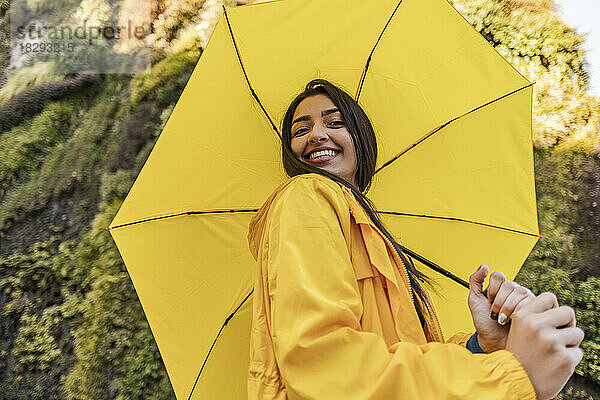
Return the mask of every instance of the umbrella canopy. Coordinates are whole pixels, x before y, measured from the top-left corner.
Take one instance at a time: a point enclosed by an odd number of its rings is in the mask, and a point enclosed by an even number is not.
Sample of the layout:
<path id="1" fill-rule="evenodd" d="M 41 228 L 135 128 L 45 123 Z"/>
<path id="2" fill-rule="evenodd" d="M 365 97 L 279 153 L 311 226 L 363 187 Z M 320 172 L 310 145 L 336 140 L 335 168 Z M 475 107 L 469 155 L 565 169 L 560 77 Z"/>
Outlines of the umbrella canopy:
<path id="1" fill-rule="evenodd" d="M 178 399 L 245 399 L 255 263 L 247 247 L 248 221 L 275 187 L 287 179 L 282 167 L 278 127 L 291 100 L 313 78 L 326 78 L 354 95 L 373 123 L 379 146 L 378 171 L 369 195 L 382 213 L 383 220 L 408 250 L 464 279 L 483 262 L 513 278 L 538 239 L 531 134 L 532 84 L 499 55 L 446 0 L 311 0 L 282 0 L 224 9 L 207 46 L 141 172 L 109 228 L 135 286 Z M 446 335 L 460 329 L 473 329 L 466 302 L 468 290 L 417 261 L 417 266 L 439 284 L 434 299 Z"/>

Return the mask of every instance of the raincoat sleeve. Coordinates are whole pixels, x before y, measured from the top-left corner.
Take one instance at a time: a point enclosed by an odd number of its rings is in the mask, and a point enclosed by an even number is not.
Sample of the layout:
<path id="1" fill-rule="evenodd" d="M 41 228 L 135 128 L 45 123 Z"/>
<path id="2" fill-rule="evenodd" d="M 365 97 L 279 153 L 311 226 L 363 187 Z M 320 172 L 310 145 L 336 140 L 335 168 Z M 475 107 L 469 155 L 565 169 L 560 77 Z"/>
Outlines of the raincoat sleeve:
<path id="1" fill-rule="evenodd" d="M 262 263 L 268 274 L 267 289 L 271 304 L 267 315 L 275 356 L 289 400 L 328 399 L 360 400 L 373 399 L 535 399 L 535 392 L 525 371 L 511 352 L 503 350 L 488 354 L 473 354 L 465 348 L 455 344 L 434 342 L 421 345 L 405 342 L 398 342 L 388 348 L 379 335 L 361 330 L 362 304 L 347 245 L 341 227 L 349 213 L 343 195 L 317 180 L 297 179 L 290 183 L 272 205 L 272 218 L 261 241 Z"/>
<path id="2" fill-rule="evenodd" d="M 474 332 L 467 333 L 465 332 L 458 332 L 453 335 L 453 336 L 446 340 L 447 343 L 454 343 L 466 347 L 469 340 L 473 337 L 474 333 Z"/>

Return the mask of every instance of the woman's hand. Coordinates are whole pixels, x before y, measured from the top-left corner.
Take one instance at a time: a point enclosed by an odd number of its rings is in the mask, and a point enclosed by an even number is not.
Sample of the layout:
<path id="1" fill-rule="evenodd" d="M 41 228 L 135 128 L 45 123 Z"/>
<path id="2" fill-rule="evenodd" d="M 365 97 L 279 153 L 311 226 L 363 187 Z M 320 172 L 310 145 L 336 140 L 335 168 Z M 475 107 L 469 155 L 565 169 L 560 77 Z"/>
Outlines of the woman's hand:
<path id="1" fill-rule="evenodd" d="M 470 289 L 468 302 L 474 324 L 478 334 L 478 342 L 483 351 L 487 353 L 506 348 L 506 344 L 509 331 L 509 321 L 514 312 L 524 306 L 535 298 L 534 294 L 528 289 L 519 285 L 512 281 L 508 281 L 503 273 L 495 272 L 491 274 L 486 297 L 482 290 L 484 280 L 489 271 L 487 265 L 482 264 L 477 271 L 470 276 Z"/>
<path id="2" fill-rule="evenodd" d="M 583 356 L 583 351 L 579 346 L 584 337 L 584 331 L 576 326 L 575 312 L 571 307 L 565 306 L 558 307 L 556 296 L 552 293 L 547 292 L 541 294 L 513 313 L 512 322 L 506 345 L 506 349 L 513 353 L 525 370 L 536 392 L 537 400 L 549 399 L 555 396 L 564 386 Z"/>

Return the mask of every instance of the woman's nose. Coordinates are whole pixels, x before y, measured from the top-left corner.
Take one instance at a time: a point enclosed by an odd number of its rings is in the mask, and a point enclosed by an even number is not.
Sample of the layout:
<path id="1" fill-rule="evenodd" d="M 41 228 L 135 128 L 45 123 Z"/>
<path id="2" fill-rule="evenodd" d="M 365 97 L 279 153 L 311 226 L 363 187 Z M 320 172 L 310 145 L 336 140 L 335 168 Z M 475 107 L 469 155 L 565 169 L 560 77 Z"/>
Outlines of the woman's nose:
<path id="1" fill-rule="evenodd" d="M 326 133 L 319 129 L 314 129 L 309 133 L 308 138 L 308 142 L 311 143 L 319 142 L 323 142 L 328 140 L 328 137 Z"/>

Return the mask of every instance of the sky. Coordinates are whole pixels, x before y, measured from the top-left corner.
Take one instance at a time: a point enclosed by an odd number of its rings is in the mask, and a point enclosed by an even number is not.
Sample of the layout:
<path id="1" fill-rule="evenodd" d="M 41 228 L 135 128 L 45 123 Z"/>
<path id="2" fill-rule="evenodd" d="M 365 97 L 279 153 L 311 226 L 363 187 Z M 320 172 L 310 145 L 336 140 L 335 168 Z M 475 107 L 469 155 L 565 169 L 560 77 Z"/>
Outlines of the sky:
<path id="1" fill-rule="evenodd" d="M 586 40 L 583 46 L 587 51 L 586 58 L 590 66 L 590 90 L 593 95 L 600 97 L 600 0 L 554 0 L 557 5 L 557 9 L 565 22 L 576 29 L 578 33 L 588 33 Z"/>

